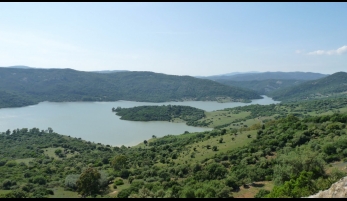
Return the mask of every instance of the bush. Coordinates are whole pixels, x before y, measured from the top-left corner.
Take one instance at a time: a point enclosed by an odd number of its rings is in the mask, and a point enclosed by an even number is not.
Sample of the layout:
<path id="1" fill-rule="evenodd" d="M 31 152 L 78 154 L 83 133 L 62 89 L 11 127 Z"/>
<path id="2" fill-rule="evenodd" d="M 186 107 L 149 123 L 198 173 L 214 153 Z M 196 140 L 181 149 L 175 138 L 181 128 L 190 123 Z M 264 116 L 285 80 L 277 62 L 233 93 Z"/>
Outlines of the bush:
<path id="1" fill-rule="evenodd" d="M 264 198 L 268 193 L 269 195 L 270 191 L 264 189 L 260 189 L 256 195 L 255 194 L 254 198 Z"/>
<path id="2" fill-rule="evenodd" d="M 68 189 L 76 190 L 77 188 L 77 187 L 76 183 L 80 176 L 81 175 L 75 174 L 69 174 L 71 175 L 67 175 L 65 179 L 65 187 L 70 188 Z"/>
<path id="3" fill-rule="evenodd" d="M 5 179 L 2 183 L 2 188 L 5 190 L 10 190 L 11 186 L 17 185 L 16 184 L 16 182 L 14 181 L 8 180 L 10 179 Z"/>
<path id="4" fill-rule="evenodd" d="M 0 160 L 0 167 L 5 165 L 7 162 L 6 160 Z"/>
<path id="5" fill-rule="evenodd" d="M 130 175 L 131 172 L 129 170 L 125 169 L 124 169 L 120 171 L 120 177 L 124 178 L 122 179 L 127 179 Z"/>
<path id="6" fill-rule="evenodd" d="M 42 176 L 37 176 L 32 179 L 32 183 L 41 185 L 45 185 L 46 183 L 46 179 Z"/>
<path id="7" fill-rule="evenodd" d="M 124 181 L 121 179 L 117 179 L 119 180 L 115 180 L 114 185 L 119 185 L 117 186 L 122 185 L 124 184 Z"/>
<path id="8" fill-rule="evenodd" d="M 16 161 L 8 161 L 6 164 L 6 166 L 11 167 L 13 167 L 17 165 Z"/>

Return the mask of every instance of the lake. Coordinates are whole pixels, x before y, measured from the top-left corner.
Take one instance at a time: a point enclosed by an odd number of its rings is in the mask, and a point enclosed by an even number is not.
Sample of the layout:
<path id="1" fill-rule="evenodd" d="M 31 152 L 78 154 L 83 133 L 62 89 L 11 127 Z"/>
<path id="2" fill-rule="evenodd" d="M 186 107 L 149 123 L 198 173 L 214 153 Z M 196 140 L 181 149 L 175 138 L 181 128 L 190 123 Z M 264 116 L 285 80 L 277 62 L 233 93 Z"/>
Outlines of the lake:
<path id="1" fill-rule="evenodd" d="M 275 103 L 279 103 L 279 101 L 273 101 L 270 97 L 263 96 L 263 99 L 254 100 L 250 103 L 241 103 L 237 102 L 223 103 L 219 103 L 211 101 L 196 101 L 174 102 L 154 103 L 126 101 L 104 102 L 42 102 L 36 105 L 17 108 L 6 108 L 0 109 L 0 132 L 4 132 L 8 129 L 13 130 L 19 128 L 26 128 L 30 129 L 35 127 L 45 131 L 49 126 L 57 133 L 74 137 L 81 138 L 88 141 L 114 146 L 132 146 L 149 139 L 154 135 L 160 137 L 170 134 L 175 135 L 184 133 L 185 131 L 194 132 L 199 132 L 211 130 L 210 128 L 203 128 L 188 126 L 184 123 L 161 122 L 144 122 L 120 120 L 120 117 L 111 111 L 113 107 L 119 107 L 126 108 L 145 105 L 181 105 L 190 106 L 202 109 L 206 111 L 211 111 L 253 104 L 265 105 Z"/>

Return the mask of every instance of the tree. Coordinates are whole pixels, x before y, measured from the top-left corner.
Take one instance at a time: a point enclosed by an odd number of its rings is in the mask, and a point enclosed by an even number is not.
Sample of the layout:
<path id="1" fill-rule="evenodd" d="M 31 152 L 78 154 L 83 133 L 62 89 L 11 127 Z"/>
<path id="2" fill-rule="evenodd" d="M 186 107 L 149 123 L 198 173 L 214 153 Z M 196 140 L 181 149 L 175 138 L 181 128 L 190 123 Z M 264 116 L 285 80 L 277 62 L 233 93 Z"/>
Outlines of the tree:
<path id="1" fill-rule="evenodd" d="M 223 138 L 220 138 L 219 143 L 223 143 Z"/>
<path id="2" fill-rule="evenodd" d="M 70 174 L 66 176 L 65 181 L 65 187 L 67 187 L 73 190 L 76 190 L 77 186 L 76 185 L 77 180 L 79 179 L 80 175 L 76 174 Z"/>
<path id="3" fill-rule="evenodd" d="M 218 150 L 217 146 L 213 146 L 212 149 L 213 151 L 217 151 Z"/>
<path id="4" fill-rule="evenodd" d="M 148 141 L 147 140 L 144 140 L 144 143 L 147 147 Z"/>
<path id="5" fill-rule="evenodd" d="M 77 187 L 77 192 L 83 196 L 81 197 L 84 197 L 94 195 L 99 192 L 100 188 L 99 180 L 101 177 L 100 173 L 95 169 L 91 167 L 89 167 L 83 172 L 79 178 L 76 183 Z"/>
<path id="6" fill-rule="evenodd" d="M 249 134 L 246 136 L 249 138 L 251 138 L 251 135 Z"/>
<path id="7" fill-rule="evenodd" d="M 112 167 L 116 170 L 120 170 L 126 166 L 127 158 L 125 155 L 119 155 L 115 156 L 113 160 L 111 162 Z"/>

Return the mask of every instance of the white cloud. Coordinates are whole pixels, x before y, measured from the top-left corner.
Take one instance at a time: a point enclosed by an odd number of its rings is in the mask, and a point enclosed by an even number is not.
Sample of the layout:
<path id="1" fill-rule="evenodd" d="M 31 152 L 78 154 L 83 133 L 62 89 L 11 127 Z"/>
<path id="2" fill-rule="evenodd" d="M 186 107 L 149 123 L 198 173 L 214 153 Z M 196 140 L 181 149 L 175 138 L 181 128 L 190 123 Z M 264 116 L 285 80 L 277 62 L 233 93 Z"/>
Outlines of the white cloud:
<path id="1" fill-rule="evenodd" d="M 346 52 L 347 52 L 347 46 L 345 46 L 347 45 L 343 46 L 335 50 L 327 50 L 329 51 L 319 50 L 314 51 L 307 53 L 310 55 L 340 55 Z"/>

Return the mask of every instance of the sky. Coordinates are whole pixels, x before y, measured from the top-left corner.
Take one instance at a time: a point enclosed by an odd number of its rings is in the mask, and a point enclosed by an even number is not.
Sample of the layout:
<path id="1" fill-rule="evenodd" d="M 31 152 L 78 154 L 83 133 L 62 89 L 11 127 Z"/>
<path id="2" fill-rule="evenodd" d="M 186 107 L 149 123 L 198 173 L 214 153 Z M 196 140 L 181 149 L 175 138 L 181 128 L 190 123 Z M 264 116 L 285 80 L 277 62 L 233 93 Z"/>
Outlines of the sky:
<path id="1" fill-rule="evenodd" d="M 302 3 L 298 2 L 276 3 L 237 3 L 229 2 L 211 3 L 164 2 L 160 3 L 146 2 L 121 3 L 117 2 L 91 3 L 70 3 L 66 2 L 46 3 L 4 3 L 0 2 L 0 67 L 19 65 L 42 68 L 69 68 L 81 71 L 115 70 L 146 71 L 176 75 L 205 76 L 239 72 L 257 71 L 262 72 L 291 72 L 296 71 L 329 74 L 347 70 L 347 3 Z"/>

